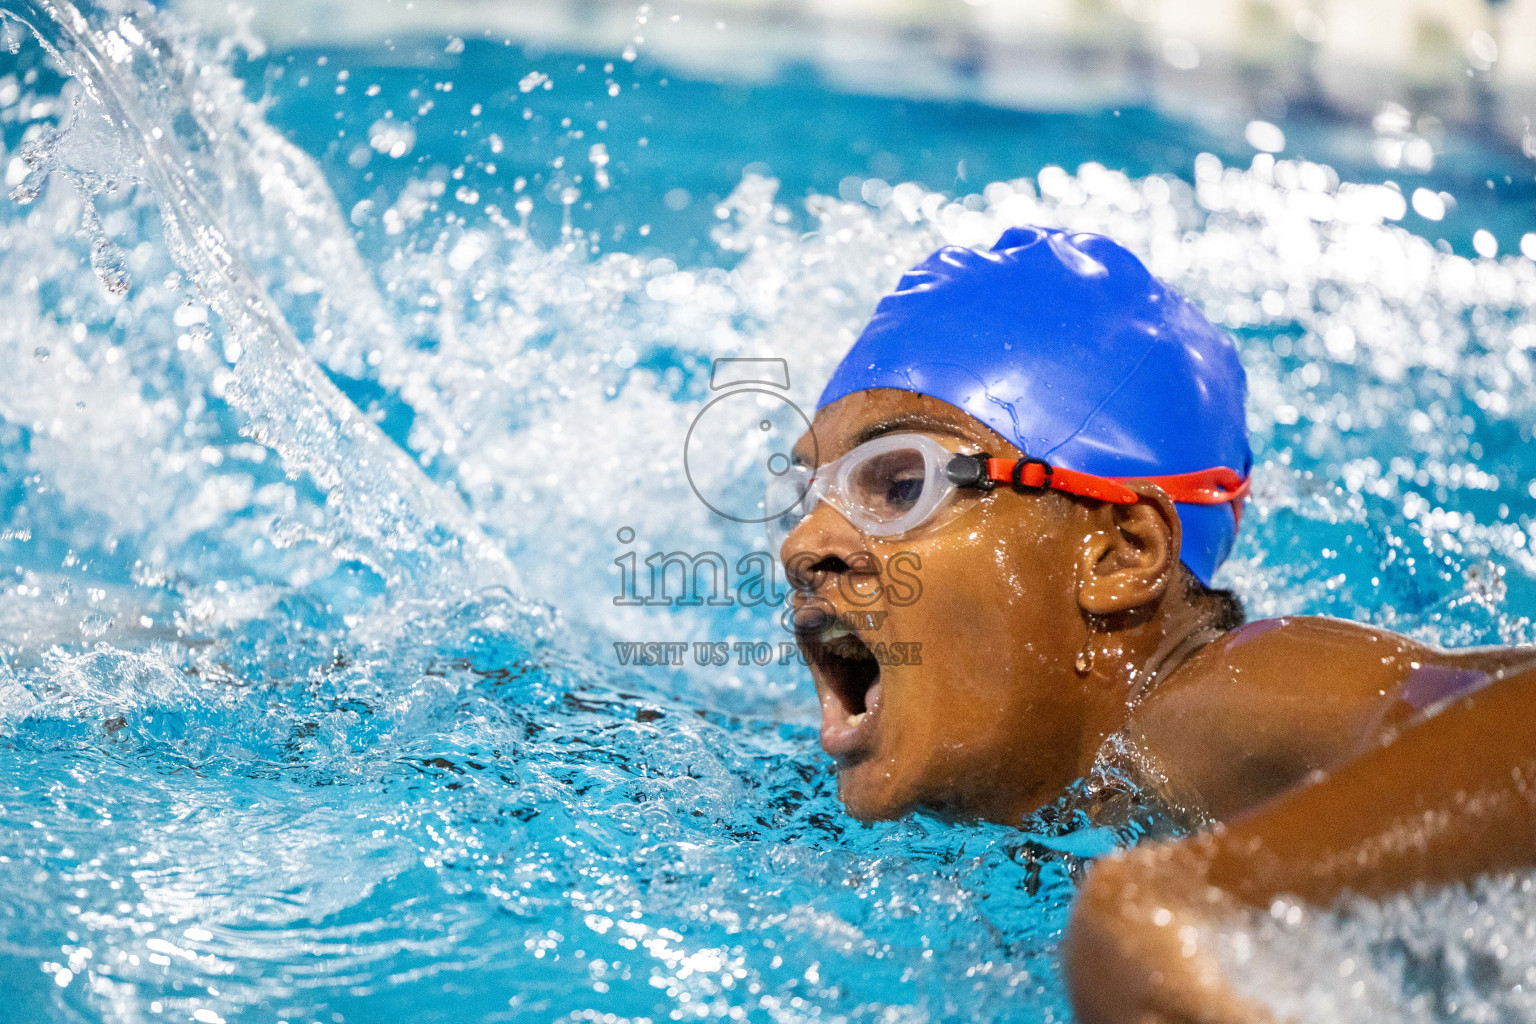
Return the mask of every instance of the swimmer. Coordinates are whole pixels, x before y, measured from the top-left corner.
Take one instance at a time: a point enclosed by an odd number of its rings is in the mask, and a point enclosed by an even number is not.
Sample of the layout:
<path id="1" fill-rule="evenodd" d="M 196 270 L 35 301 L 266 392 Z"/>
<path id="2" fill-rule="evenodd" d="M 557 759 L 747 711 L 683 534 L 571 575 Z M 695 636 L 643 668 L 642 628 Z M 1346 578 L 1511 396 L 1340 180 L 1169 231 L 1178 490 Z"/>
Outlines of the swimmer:
<path id="1" fill-rule="evenodd" d="M 1148 844 L 1090 869 L 1062 950 L 1070 989 L 1081 1022 L 1260 1021 L 1265 1013 L 1235 996 L 1204 951 L 1185 949 L 1181 926 L 1286 894 L 1324 904 L 1344 890 L 1377 895 L 1536 862 L 1536 650 L 1439 650 L 1370 626 L 1311 616 L 1247 622 L 1237 598 L 1212 584 L 1240 526 L 1252 461 L 1245 423 L 1246 380 L 1232 342 L 1118 244 L 1099 236 L 1023 228 L 1008 231 L 990 252 L 945 247 L 905 275 L 833 374 L 772 505 L 790 510 L 772 523 L 794 592 L 797 640 L 812 672 L 822 710 L 821 745 L 836 761 L 839 799 L 858 820 L 894 819 L 911 811 L 1016 824 L 1088 774 L 1106 750 L 1120 751 L 1156 796 L 1198 829 L 1182 841 Z M 921 586 L 892 587 L 885 570 L 897 556 Z M 901 643 L 916 657 L 876 658 Z"/>

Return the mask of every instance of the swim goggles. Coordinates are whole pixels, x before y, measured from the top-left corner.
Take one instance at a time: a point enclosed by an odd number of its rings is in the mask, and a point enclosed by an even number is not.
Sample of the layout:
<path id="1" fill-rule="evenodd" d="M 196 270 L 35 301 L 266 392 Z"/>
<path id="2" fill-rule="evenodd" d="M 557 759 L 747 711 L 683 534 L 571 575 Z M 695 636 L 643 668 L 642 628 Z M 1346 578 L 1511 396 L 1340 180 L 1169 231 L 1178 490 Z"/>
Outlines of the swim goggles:
<path id="1" fill-rule="evenodd" d="M 767 508 L 785 510 L 767 523 L 773 544 L 781 548 L 791 532 L 824 501 L 867 537 L 888 537 L 906 533 L 925 523 L 962 489 L 988 491 L 1005 482 L 1020 492 L 1054 490 L 1117 504 L 1134 504 L 1140 496 L 1124 483 L 1141 479 L 1161 487 L 1174 502 L 1201 505 L 1230 504 L 1238 520 L 1250 481 L 1225 466 L 1186 474 L 1111 478 L 1070 470 L 1036 458 L 998 459 L 986 453 L 955 453 L 925 434 L 889 434 L 866 442 L 818 469 L 796 464 L 769 482 Z"/>

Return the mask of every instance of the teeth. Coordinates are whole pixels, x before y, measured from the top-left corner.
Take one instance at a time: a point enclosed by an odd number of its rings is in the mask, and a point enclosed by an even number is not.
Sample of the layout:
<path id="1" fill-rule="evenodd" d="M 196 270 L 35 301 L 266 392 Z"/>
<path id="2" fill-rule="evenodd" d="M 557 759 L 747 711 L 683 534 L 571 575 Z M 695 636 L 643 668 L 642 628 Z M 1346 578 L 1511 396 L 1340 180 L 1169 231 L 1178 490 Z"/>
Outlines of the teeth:
<path id="1" fill-rule="evenodd" d="M 825 628 L 820 635 L 821 642 L 829 643 L 844 636 L 852 636 L 856 634 L 842 620 L 834 620 L 833 624 Z"/>
<path id="2" fill-rule="evenodd" d="M 849 715 L 847 718 L 847 725 L 857 725 L 867 712 L 856 715 Z"/>

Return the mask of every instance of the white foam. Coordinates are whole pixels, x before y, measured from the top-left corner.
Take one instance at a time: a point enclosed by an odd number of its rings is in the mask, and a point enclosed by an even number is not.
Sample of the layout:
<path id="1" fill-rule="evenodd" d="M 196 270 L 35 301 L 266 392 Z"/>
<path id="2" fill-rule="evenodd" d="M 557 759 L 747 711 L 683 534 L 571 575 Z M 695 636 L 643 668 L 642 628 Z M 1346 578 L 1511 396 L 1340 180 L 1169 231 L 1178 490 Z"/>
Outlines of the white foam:
<path id="1" fill-rule="evenodd" d="M 1334 909 L 1322 910 L 1279 899 L 1268 913 L 1254 912 L 1203 933 L 1203 938 L 1243 994 L 1268 1007 L 1277 1019 L 1301 1022 L 1349 1022 L 1536 1021 L 1536 875 L 1520 873 L 1494 875 L 1471 884 L 1436 888 L 1379 900 L 1347 898 Z"/>

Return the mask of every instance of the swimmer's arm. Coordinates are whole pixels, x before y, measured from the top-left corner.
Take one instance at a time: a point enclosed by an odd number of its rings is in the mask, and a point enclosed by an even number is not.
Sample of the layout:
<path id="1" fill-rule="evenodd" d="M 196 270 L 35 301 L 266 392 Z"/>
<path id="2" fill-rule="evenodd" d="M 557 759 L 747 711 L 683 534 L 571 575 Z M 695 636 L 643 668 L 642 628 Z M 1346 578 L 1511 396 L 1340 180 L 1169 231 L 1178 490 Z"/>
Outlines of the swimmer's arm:
<path id="1" fill-rule="evenodd" d="M 1211 845 L 1208 880 L 1247 903 L 1264 906 L 1280 893 L 1324 903 L 1346 889 L 1364 895 L 1383 895 L 1403 890 L 1421 881 L 1433 884 L 1467 879 L 1479 874 L 1536 865 L 1536 671 L 1529 670 L 1494 683 L 1406 729 L 1392 741 L 1347 764 L 1319 784 L 1286 794 L 1236 822 Z"/>
<path id="2" fill-rule="evenodd" d="M 1346 890 L 1376 896 L 1403 891 L 1418 883 L 1447 883 L 1536 863 L 1536 670 L 1499 680 L 1407 728 L 1390 743 L 1367 752 L 1317 784 L 1290 791 L 1237 820 L 1223 831 L 1146 849 L 1096 865 L 1083 888 L 1063 952 L 1070 985 L 1082 1024 L 1122 1020 L 1181 1021 L 1263 1021 L 1267 1015 L 1233 994 L 1205 950 L 1190 947 L 1195 925 L 1231 914 L 1243 904 L 1264 908 L 1282 894 L 1324 905 Z"/>

